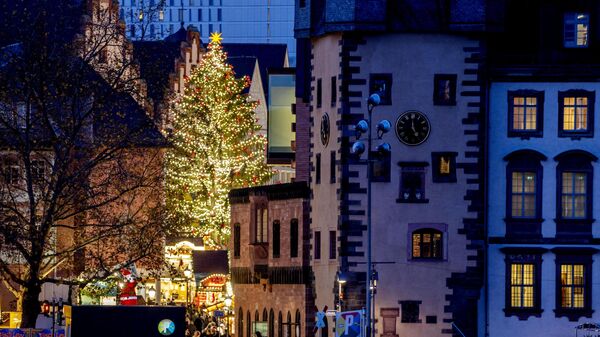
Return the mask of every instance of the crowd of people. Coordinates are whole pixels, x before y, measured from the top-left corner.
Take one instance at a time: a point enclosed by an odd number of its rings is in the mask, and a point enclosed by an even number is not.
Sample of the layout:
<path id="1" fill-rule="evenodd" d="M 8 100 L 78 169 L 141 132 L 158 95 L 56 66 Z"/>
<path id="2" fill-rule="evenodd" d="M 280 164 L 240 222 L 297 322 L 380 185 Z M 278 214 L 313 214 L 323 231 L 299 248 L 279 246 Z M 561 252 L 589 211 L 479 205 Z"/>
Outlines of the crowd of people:
<path id="1" fill-rule="evenodd" d="M 206 314 L 200 314 L 193 316 L 186 314 L 186 326 L 187 324 L 185 335 L 187 337 L 230 337 L 229 332 L 226 327 L 224 322 L 219 322 L 216 316 L 211 317 Z"/>

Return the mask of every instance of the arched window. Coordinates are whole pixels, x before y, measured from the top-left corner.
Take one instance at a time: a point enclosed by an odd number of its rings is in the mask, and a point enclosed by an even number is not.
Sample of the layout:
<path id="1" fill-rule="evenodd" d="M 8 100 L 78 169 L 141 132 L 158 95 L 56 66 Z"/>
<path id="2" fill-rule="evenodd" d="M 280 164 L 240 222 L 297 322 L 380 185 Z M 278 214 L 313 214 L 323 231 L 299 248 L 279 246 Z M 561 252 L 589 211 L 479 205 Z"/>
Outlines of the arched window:
<path id="1" fill-rule="evenodd" d="M 275 316 L 274 311 L 272 308 L 269 313 L 269 317 L 268 326 L 269 326 L 268 333 L 268 337 L 275 337 Z"/>
<path id="2" fill-rule="evenodd" d="M 268 313 L 266 308 L 264 309 L 263 310 L 262 321 L 265 322 L 267 322 L 268 318 Z"/>
<path id="3" fill-rule="evenodd" d="M 296 333 L 295 335 L 296 337 L 300 337 L 301 335 L 301 314 L 299 310 L 297 310 L 295 316 L 295 329 Z"/>
<path id="4" fill-rule="evenodd" d="M 412 259 L 443 259 L 443 234 L 441 231 L 431 228 L 425 228 L 414 231 L 412 234 Z"/>
<path id="5" fill-rule="evenodd" d="M 557 169 L 557 203 L 556 210 L 557 236 L 566 235 L 578 235 L 591 236 L 592 232 L 591 225 L 593 221 L 592 207 L 593 199 L 593 169 L 591 162 L 597 160 L 597 157 L 586 151 L 574 150 L 562 153 L 554 158 L 558 162 Z"/>
<path id="6" fill-rule="evenodd" d="M 254 321 L 257 322 L 261 321 L 260 320 L 259 311 L 257 310 L 256 309 L 255 314 Z"/>
<path id="7" fill-rule="evenodd" d="M 536 151 L 530 150 L 518 150 L 504 157 L 504 161 L 508 161 L 506 168 L 506 236 L 531 237 L 538 237 L 541 235 L 542 193 L 542 184 L 543 172 L 541 161 L 545 161 L 546 157 L 542 154 Z"/>
<path id="8" fill-rule="evenodd" d="M 283 320 L 281 311 L 279 311 L 278 316 L 278 333 L 277 337 L 283 337 Z"/>
<path id="9" fill-rule="evenodd" d="M 247 311 L 246 336 L 247 337 L 252 337 L 252 327 L 251 316 L 250 311 Z"/>
<path id="10" fill-rule="evenodd" d="M 241 228 L 239 223 L 235 223 L 234 226 L 234 245 L 233 252 L 234 258 L 239 258 L 240 256 L 241 236 Z"/>
<path id="11" fill-rule="evenodd" d="M 293 330 L 292 327 L 292 323 L 291 314 L 288 310 L 287 314 L 287 318 L 286 323 L 285 333 L 284 337 L 295 337 L 291 335 Z"/>
<path id="12" fill-rule="evenodd" d="M 244 334 L 243 327 L 244 314 L 242 308 L 239 308 L 238 315 L 238 337 L 243 337 L 243 332 Z"/>

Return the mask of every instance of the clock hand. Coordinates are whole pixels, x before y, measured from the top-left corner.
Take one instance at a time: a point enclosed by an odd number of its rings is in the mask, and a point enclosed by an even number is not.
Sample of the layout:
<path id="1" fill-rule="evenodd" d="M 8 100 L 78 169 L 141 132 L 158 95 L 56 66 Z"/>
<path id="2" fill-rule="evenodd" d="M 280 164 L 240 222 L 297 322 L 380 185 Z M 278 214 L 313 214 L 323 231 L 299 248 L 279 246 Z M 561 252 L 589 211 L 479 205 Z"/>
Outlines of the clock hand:
<path id="1" fill-rule="evenodd" d="M 414 124 L 414 120 L 411 120 L 411 127 L 412 131 L 416 133 L 415 127 Z"/>

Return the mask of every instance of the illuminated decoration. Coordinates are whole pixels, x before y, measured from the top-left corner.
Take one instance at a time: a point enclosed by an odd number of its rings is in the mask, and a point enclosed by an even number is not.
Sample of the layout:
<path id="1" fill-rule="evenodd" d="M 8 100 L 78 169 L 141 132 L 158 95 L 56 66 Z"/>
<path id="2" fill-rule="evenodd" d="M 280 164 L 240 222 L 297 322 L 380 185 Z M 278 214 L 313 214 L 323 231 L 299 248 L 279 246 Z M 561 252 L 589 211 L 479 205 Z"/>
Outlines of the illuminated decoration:
<path id="1" fill-rule="evenodd" d="M 187 79 L 184 95 L 175 101 L 174 122 L 174 131 L 171 139 L 173 146 L 166 156 L 166 177 L 167 205 L 171 222 L 178 224 L 181 231 L 191 232 L 193 236 L 202 237 L 207 249 L 222 248 L 230 234 L 228 193 L 232 189 L 260 185 L 266 182 L 272 174 L 266 163 L 266 138 L 256 132 L 261 128 L 257 123 L 254 110 L 259 105 L 243 92 L 251 84 L 248 76 L 237 80 L 232 66 L 226 63 L 227 55 L 222 50 L 220 33 L 212 33 L 207 52 L 198 66 Z"/>

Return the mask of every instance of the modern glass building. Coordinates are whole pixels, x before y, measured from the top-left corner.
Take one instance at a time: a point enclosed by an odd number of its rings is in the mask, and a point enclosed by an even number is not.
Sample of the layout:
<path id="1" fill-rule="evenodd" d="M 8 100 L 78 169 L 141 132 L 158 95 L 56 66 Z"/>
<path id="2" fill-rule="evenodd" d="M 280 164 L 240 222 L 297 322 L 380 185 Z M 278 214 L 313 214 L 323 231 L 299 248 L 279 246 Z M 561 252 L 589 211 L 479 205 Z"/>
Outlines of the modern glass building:
<path id="1" fill-rule="evenodd" d="M 120 0 L 120 13 L 127 25 L 127 33 L 130 38 L 136 40 L 154 40 L 161 39 L 177 31 L 182 25 L 186 27 L 191 24 L 197 27 L 204 42 L 208 41 L 209 32 L 219 31 L 223 33 L 224 43 L 287 43 L 291 67 L 295 65 L 296 46 L 293 34 L 294 18 L 294 0 Z"/>

